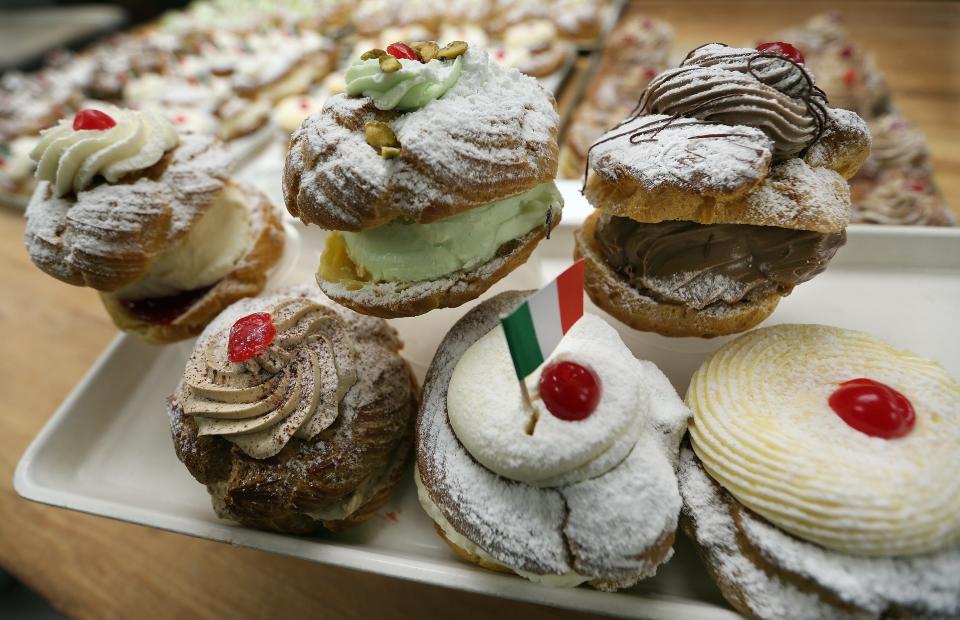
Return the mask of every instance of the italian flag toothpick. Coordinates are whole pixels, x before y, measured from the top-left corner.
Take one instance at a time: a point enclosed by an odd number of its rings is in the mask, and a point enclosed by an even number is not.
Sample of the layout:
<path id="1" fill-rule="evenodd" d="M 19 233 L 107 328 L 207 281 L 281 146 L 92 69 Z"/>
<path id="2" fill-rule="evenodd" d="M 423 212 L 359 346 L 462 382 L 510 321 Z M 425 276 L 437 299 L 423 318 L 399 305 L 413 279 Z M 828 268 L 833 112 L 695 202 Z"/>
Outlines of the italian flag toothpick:
<path id="1" fill-rule="evenodd" d="M 555 280 L 527 299 L 508 315 L 501 317 L 501 322 L 507 341 L 518 379 L 522 380 L 543 363 L 556 347 L 562 338 L 583 314 L 583 299 L 584 265 L 581 259 L 560 274 Z"/>

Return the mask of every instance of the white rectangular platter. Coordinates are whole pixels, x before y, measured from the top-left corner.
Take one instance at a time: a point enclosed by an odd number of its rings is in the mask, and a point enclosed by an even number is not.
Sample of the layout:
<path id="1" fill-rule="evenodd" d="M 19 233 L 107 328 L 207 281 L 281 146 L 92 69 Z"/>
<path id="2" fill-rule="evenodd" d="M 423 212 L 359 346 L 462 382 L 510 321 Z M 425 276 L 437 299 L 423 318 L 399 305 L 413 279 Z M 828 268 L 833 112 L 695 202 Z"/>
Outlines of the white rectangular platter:
<path id="1" fill-rule="evenodd" d="M 309 538 L 287 536 L 245 529 L 215 517 L 204 487 L 194 482 L 174 454 L 163 403 L 178 382 L 192 342 L 157 348 L 122 335 L 112 343 L 39 434 L 21 460 L 15 474 L 15 489 L 26 499 L 157 528 L 329 564 L 501 597 L 632 618 L 715 620 L 739 617 L 724 604 L 685 538 L 678 538 L 675 557 L 653 578 L 628 591 L 612 594 L 586 588 L 552 589 L 516 577 L 491 573 L 461 562 L 436 535 L 418 504 L 410 475 L 378 517 L 347 533 Z M 824 323 L 869 331 L 899 346 L 939 361 L 955 376 L 960 376 L 960 350 L 957 346 L 956 308 L 960 303 L 960 230 L 852 227 L 848 240 L 826 272 L 785 298 L 768 323 Z M 531 261 L 494 287 L 485 297 L 504 290 L 539 287 L 571 262 L 573 226 L 589 210 L 574 182 L 560 184 L 567 201 L 565 224 L 540 246 Z M 638 357 L 656 361 L 682 393 L 692 373 L 703 358 L 727 340 L 672 339 L 636 332 L 617 324 L 625 340 Z M 468 308 L 433 311 L 427 316 L 392 321 L 406 344 L 404 352 L 421 379 L 443 334 Z M 323 231 L 289 224 L 292 240 L 286 260 L 270 282 L 272 287 L 312 281 L 322 243 Z M 587 311 L 603 315 L 587 301 Z"/>

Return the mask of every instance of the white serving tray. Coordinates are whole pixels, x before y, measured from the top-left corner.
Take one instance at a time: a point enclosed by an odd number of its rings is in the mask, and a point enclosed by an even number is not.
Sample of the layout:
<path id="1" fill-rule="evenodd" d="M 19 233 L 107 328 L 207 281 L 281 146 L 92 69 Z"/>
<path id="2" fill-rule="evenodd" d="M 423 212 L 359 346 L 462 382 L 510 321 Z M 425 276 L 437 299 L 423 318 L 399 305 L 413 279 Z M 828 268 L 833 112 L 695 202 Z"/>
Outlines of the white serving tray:
<path id="1" fill-rule="evenodd" d="M 164 410 L 164 400 L 178 382 L 192 342 L 156 348 L 126 336 L 118 336 L 37 436 L 18 465 L 14 482 L 17 493 L 30 500 L 157 528 L 330 564 L 458 589 L 566 608 L 635 618 L 716 620 L 739 617 L 726 606 L 686 540 L 679 536 L 674 558 L 653 578 L 626 592 L 611 594 L 586 588 L 552 589 L 512 576 L 488 572 L 460 561 L 437 536 L 419 506 L 411 475 L 403 482 L 379 517 L 347 533 L 310 538 L 287 536 L 247 529 L 216 518 L 204 488 L 193 480 L 175 456 Z M 816 322 L 867 330 L 897 345 L 941 362 L 955 376 L 960 376 L 960 350 L 957 346 L 955 316 L 960 297 L 960 230 L 852 227 L 848 241 L 824 274 L 801 286 L 782 303 L 767 323 Z M 560 184 L 567 201 L 565 221 L 525 264 L 484 296 L 510 289 L 538 287 L 570 263 L 573 223 L 589 211 L 574 182 Z M 616 325 L 637 356 L 656 361 L 680 391 L 706 355 L 728 340 L 670 339 Z M 392 321 L 406 343 L 404 352 L 421 379 L 441 338 L 467 307 L 434 311 L 425 316 Z M 322 242 L 322 231 L 288 223 L 293 243 L 271 286 L 312 281 Z M 586 301 L 587 309 L 615 322 Z"/>

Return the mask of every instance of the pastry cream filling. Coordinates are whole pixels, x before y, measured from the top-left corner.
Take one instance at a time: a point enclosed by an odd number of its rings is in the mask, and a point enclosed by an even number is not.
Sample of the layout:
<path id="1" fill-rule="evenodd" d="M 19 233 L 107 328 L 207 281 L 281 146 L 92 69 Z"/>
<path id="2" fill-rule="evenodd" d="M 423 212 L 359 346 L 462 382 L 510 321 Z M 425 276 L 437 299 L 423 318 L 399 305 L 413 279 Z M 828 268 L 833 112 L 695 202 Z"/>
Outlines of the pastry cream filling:
<path id="1" fill-rule="evenodd" d="M 546 182 L 518 195 L 472 209 L 432 223 L 420 224 L 395 220 L 375 228 L 357 233 L 341 231 L 350 259 L 377 281 L 419 281 L 436 279 L 461 270 L 469 270 L 492 259 L 501 245 L 526 234 L 546 222 L 548 211 L 556 219 L 562 207 L 562 197 L 553 182 Z"/>
<path id="2" fill-rule="evenodd" d="M 415 468 L 415 480 L 419 502 L 426 513 L 441 529 L 448 540 L 471 555 L 479 557 L 482 561 L 499 566 L 503 566 L 531 581 L 552 587 L 574 587 L 591 580 L 591 577 L 582 575 L 573 570 L 558 575 L 533 573 L 507 566 L 495 559 L 483 549 L 456 531 L 430 497 L 421 480 L 419 470 Z"/>
<path id="3" fill-rule="evenodd" d="M 447 396 L 449 423 L 466 450 L 482 465 L 503 477 L 539 487 L 555 487 L 597 477 L 618 465 L 630 452 L 648 425 L 644 423 L 650 416 L 649 394 L 645 390 L 640 364 L 621 340 L 616 330 L 599 317 L 587 314 L 574 324 L 549 358 L 526 379 L 532 410 L 524 404 L 503 330 L 499 325 L 468 348 L 461 357 L 451 376 Z M 592 370 L 601 382 L 601 397 L 594 412 L 582 421 L 564 421 L 552 415 L 539 397 L 537 387 L 542 368 L 566 360 L 573 361 Z"/>
<path id="4" fill-rule="evenodd" d="M 54 194 L 61 196 L 86 189 L 98 174 L 112 184 L 128 173 L 144 170 L 157 163 L 166 152 L 175 147 L 178 141 L 177 132 L 170 122 L 152 110 L 133 111 L 110 107 L 104 111 L 117 123 L 113 127 L 103 130 L 73 130 L 73 119 L 63 119 L 55 126 L 42 132 L 40 140 L 30 155 L 37 163 L 36 178 L 52 183 Z"/>
<path id="5" fill-rule="evenodd" d="M 960 543 L 960 453 L 960 387 L 941 366 L 890 346 L 865 333 L 815 325 L 784 325 L 749 332 L 715 352 L 693 376 L 686 398 L 695 418 L 689 429 L 693 447 L 708 473 L 739 501 L 780 528 L 800 538 L 843 553 L 867 556 L 895 556 L 933 552 Z M 849 427 L 828 405 L 828 399 L 839 384 L 862 376 L 889 385 L 909 398 L 916 412 L 916 426 L 906 435 L 896 439 L 875 438 Z"/>
<path id="6" fill-rule="evenodd" d="M 201 288 L 215 283 L 233 271 L 237 262 L 245 256 L 253 242 L 253 231 L 248 210 L 244 202 L 244 197 L 236 187 L 226 186 L 219 197 L 186 236 L 157 258 L 143 277 L 112 294 L 119 299 L 138 299 L 163 297 Z"/>
<path id="7" fill-rule="evenodd" d="M 363 96 L 370 97 L 377 108 L 383 110 L 396 109 L 402 111 L 416 110 L 441 97 L 456 84 L 462 72 L 463 55 L 450 62 L 437 59 L 422 64 L 419 60 L 399 59 L 402 68 L 392 73 L 383 73 L 377 59 L 356 62 L 347 69 L 345 77 L 346 81 L 346 94 L 350 96 Z"/>

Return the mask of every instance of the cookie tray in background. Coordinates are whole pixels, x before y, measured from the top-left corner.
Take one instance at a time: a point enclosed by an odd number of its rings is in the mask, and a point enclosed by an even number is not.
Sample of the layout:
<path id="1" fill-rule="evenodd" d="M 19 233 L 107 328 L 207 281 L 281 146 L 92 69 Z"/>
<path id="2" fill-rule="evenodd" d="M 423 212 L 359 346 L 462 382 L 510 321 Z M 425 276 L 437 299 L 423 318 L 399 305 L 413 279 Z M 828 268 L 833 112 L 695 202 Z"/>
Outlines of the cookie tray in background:
<path id="1" fill-rule="evenodd" d="M 157 348 L 120 336 L 106 350 L 29 447 L 16 469 L 15 488 L 26 499 L 143 525 L 323 563 L 495 596 L 632 618 L 707 620 L 734 618 L 683 536 L 678 537 L 675 556 L 654 578 L 620 594 L 605 593 L 586 588 L 552 589 L 512 576 L 492 573 L 462 562 L 443 543 L 418 505 L 411 472 L 379 515 L 354 531 L 308 538 L 279 535 L 242 528 L 215 517 L 204 487 L 193 480 L 175 456 L 164 410 L 164 400 L 178 383 L 192 342 Z M 956 345 L 956 307 L 960 300 L 960 230 L 910 228 L 855 227 L 828 271 L 785 298 L 767 324 L 785 322 L 823 323 L 864 330 L 944 364 L 950 373 L 960 377 L 960 350 Z M 530 261 L 488 292 L 488 296 L 507 289 L 539 287 L 570 263 L 573 225 L 589 209 L 577 191 L 577 183 L 563 183 L 561 188 L 567 199 L 567 217 L 549 241 L 542 243 Z M 636 356 L 656 361 L 682 393 L 691 375 L 705 356 L 728 340 L 671 339 L 618 327 Z M 468 308 L 439 310 L 422 317 L 392 321 L 406 344 L 404 351 L 421 379 L 443 334 Z M 288 223 L 291 241 L 285 261 L 271 280 L 271 287 L 312 281 L 324 233 Z M 587 310 L 604 315 L 587 303 Z"/>

